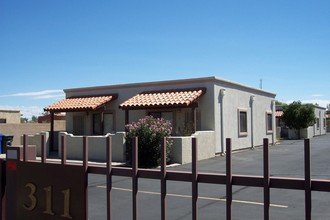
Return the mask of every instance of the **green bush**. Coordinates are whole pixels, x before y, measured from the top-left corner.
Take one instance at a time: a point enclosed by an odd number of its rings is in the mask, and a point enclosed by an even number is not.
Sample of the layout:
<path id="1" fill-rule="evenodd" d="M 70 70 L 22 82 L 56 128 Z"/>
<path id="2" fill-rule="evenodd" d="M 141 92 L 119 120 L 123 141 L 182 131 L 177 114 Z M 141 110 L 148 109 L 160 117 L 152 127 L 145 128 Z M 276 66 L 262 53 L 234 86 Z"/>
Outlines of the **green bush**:
<path id="1" fill-rule="evenodd" d="M 138 137 L 138 162 L 139 167 L 154 167 L 160 165 L 161 157 L 160 151 L 161 149 L 161 142 L 164 137 L 169 137 L 172 131 L 172 127 L 170 121 L 160 118 L 154 118 L 151 116 L 147 116 L 131 124 L 125 125 L 128 131 L 126 137 L 126 157 L 128 162 L 131 162 L 132 158 L 132 138 Z M 171 150 L 172 142 L 169 138 L 166 138 L 166 159 L 168 163 L 170 159 L 169 156 Z"/>

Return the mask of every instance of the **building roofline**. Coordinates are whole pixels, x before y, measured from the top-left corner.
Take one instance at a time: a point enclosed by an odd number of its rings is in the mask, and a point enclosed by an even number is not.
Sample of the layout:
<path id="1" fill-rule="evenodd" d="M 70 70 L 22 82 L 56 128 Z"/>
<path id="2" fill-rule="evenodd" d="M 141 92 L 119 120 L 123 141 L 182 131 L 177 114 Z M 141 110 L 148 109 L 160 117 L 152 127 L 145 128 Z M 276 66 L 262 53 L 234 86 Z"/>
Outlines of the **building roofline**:
<path id="1" fill-rule="evenodd" d="M 322 110 L 326 110 L 327 108 L 313 104 L 310 104 L 315 108 L 317 108 Z"/>
<path id="2" fill-rule="evenodd" d="M 0 112 L 5 112 L 16 113 L 20 113 L 20 110 L 8 109 L 0 109 Z"/>
<path id="3" fill-rule="evenodd" d="M 207 82 L 212 82 L 212 81 L 240 87 L 246 89 L 266 94 L 271 95 L 275 97 L 277 95 L 274 93 L 270 92 L 252 87 L 248 86 L 238 83 L 223 79 L 213 76 L 209 76 L 211 77 L 191 78 L 184 79 L 168 80 L 159 81 L 145 82 L 132 83 L 124 84 L 111 85 L 99 86 L 88 87 L 74 88 L 66 89 L 62 90 L 66 93 L 75 92 L 98 91 L 96 90 L 118 89 L 128 88 L 147 87 L 151 87 L 169 85 L 167 84 L 174 85 L 178 84 L 177 85 L 190 83 Z"/>

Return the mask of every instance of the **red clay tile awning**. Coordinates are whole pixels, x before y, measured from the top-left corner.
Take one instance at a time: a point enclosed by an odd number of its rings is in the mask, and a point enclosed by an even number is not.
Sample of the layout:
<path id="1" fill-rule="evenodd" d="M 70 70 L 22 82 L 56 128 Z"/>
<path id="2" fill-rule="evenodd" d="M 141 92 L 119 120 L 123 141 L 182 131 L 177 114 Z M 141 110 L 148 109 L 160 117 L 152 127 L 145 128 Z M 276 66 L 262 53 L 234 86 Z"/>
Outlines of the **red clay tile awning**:
<path id="1" fill-rule="evenodd" d="M 283 113 L 283 111 L 276 111 L 275 116 L 278 117 L 282 117 Z"/>
<path id="2" fill-rule="evenodd" d="M 89 111 L 97 109 L 107 103 L 117 98 L 117 96 L 115 95 L 103 95 L 101 96 L 77 97 L 66 98 L 55 103 L 45 108 L 44 107 L 44 111 L 56 112 L 60 112 L 81 111 Z"/>
<path id="3" fill-rule="evenodd" d="M 194 103 L 196 103 L 197 99 L 201 96 L 206 92 L 206 88 L 195 88 L 193 89 L 188 89 L 157 91 L 151 91 L 140 93 L 136 95 L 122 103 L 119 107 L 126 110 L 133 109 L 158 108 L 171 107 L 190 107 Z"/>

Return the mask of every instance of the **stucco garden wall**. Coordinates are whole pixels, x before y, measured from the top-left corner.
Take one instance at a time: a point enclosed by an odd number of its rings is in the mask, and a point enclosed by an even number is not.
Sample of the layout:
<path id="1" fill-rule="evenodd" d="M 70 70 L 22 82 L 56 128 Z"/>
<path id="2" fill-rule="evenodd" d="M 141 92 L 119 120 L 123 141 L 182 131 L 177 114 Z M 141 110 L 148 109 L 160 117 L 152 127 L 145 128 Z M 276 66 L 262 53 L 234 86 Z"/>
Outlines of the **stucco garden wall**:
<path id="1" fill-rule="evenodd" d="M 173 145 L 171 154 L 172 162 L 174 163 L 178 163 L 182 164 L 191 163 L 192 161 L 192 137 L 195 137 L 197 141 L 197 148 L 198 152 L 197 159 L 200 160 L 211 158 L 215 156 L 215 145 L 214 140 L 215 140 L 213 131 L 202 131 L 204 132 L 198 131 L 200 132 L 196 132 L 193 136 L 183 137 L 170 137 L 173 141 Z"/>
<path id="2" fill-rule="evenodd" d="M 107 148 L 106 141 L 107 137 L 111 135 L 112 137 L 112 160 L 115 162 L 126 162 L 125 150 L 126 152 L 125 141 L 125 132 L 118 132 L 115 134 L 108 134 L 104 136 L 88 136 L 88 156 L 89 160 L 96 161 L 106 161 L 106 146 Z M 59 138 L 64 137 L 66 141 L 67 153 L 67 158 L 75 160 L 81 160 L 83 155 L 83 136 L 75 136 L 66 132 L 60 132 Z M 62 154 L 61 149 L 61 142 L 59 139 L 59 156 L 63 155 Z"/>
<path id="3" fill-rule="evenodd" d="M 204 131 L 202 132 L 196 132 L 193 136 L 185 137 L 171 137 L 173 140 L 173 149 L 171 153 L 172 162 L 182 164 L 191 162 L 191 153 L 192 137 L 197 137 L 198 155 L 198 160 L 201 160 L 213 157 L 215 156 L 214 139 L 214 131 Z M 112 158 L 114 162 L 125 162 L 126 160 L 125 151 L 126 153 L 125 140 L 125 132 L 118 132 L 115 134 L 108 134 L 104 136 L 88 136 L 89 156 L 89 160 L 102 162 L 106 160 L 106 137 L 110 135 L 112 136 L 112 143 L 113 151 L 112 149 L 113 158 Z M 67 158 L 75 160 L 81 160 L 83 153 L 83 136 L 75 136 L 66 132 L 61 132 L 59 139 L 61 136 L 65 136 L 66 143 L 67 147 Z M 61 146 L 59 146 L 59 156 L 61 156 Z M 60 139 L 58 143 L 61 143 Z"/>

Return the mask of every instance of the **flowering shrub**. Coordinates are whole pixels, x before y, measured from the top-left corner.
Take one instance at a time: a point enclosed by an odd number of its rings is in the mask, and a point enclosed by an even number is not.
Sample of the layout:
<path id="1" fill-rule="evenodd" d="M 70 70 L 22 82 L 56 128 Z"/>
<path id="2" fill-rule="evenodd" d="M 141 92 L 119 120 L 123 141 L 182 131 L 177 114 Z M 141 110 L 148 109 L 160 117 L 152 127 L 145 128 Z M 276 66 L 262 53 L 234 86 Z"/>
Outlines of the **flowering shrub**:
<path id="1" fill-rule="evenodd" d="M 154 118 L 151 116 L 145 116 L 147 117 L 138 120 L 138 122 L 134 122 L 131 124 L 126 125 L 128 132 L 126 136 L 127 149 L 126 152 L 127 160 L 131 163 L 132 155 L 132 137 L 138 137 L 138 157 L 139 167 L 152 167 L 160 165 L 160 156 L 161 142 L 164 137 L 170 137 L 172 130 L 171 122 L 161 118 Z M 169 160 L 169 156 L 172 144 L 172 140 L 166 138 L 166 153 L 167 163 Z"/>

